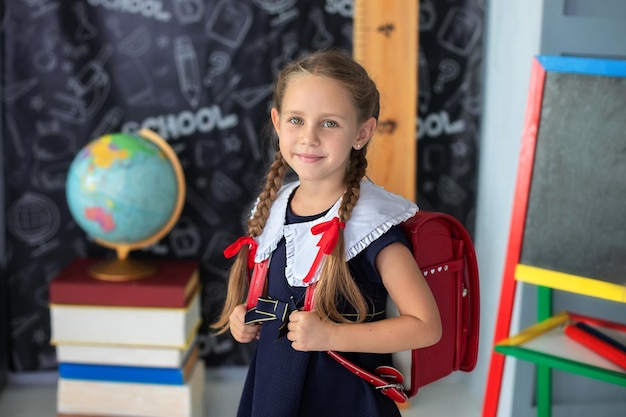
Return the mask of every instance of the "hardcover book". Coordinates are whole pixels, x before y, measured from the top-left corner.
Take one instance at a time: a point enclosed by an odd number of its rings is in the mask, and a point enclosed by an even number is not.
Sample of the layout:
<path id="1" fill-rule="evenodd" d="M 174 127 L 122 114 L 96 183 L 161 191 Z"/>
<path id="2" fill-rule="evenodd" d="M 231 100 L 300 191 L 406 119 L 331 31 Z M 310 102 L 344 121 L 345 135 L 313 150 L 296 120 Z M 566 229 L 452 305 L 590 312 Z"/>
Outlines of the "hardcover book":
<path id="1" fill-rule="evenodd" d="M 165 368 L 174 368 L 181 367 L 192 350 L 195 345 L 195 340 L 183 348 L 169 347 L 159 347 L 147 346 L 143 347 L 110 345 L 70 344 L 60 344 L 56 345 L 57 362 L 108 365 L 135 366 Z"/>
<path id="2" fill-rule="evenodd" d="M 71 415 L 108 416 L 163 417 L 202 417 L 204 412 L 203 407 L 203 400 L 205 377 L 203 361 L 197 361 L 186 383 L 182 385 L 144 383 L 124 383 L 104 381 L 94 381 L 59 378 L 57 388 L 57 416 Z"/>
<path id="3" fill-rule="evenodd" d="M 49 291 L 49 300 L 51 304 L 68 304 L 114 306 L 149 307 L 185 307 L 199 285 L 198 266 L 197 261 L 183 260 L 152 260 L 148 261 L 157 265 L 157 272 L 153 275 L 145 278 L 129 281 L 108 281 L 95 278 L 90 275 L 89 267 L 103 260 L 91 258 L 81 258 L 73 261 L 67 266 L 50 282 Z"/>
<path id="4" fill-rule="evenodd" d="M 126 382 L 180 385 L 184 385 L 198 358 L 199 348 L 196 346 L 184 365 L 179 368 L 166 368 L 131 366 L 103 365 L 93 364 L 59 363 L 58 369 L 60 378 L 101 381 Z"/>
<path id="5" fill-rule="evenodd" d="M 195 337 L 197 330 L 201 323 L 199 290 L 197 290 L 185 308 L 129 307 L 110 306 L 50 304 L 51 326 L 51 344 L 93 344 L 131 346 L 171 347 L 181 349 L 188 345 Z"/>

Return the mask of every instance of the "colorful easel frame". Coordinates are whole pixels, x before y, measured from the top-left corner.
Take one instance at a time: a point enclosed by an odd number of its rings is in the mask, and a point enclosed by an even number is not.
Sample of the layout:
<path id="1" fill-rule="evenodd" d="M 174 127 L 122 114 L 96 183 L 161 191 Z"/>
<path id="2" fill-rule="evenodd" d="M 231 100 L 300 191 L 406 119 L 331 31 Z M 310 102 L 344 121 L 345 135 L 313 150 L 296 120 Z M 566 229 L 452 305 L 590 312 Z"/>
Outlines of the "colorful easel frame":
<path id="1" fill-rule="evenodd" d="M 520 264 L 520 258 L 532 176 L 533 165 L 539 127 L 546 74 L 550 72 L 626 77 L 626 61 L 574 57 L 536 56 L 532 63 L 528 100 L 523 131 L 513 208 L 499 303 L 494 335 L 494 346 L 509 337 L 517 279 L 540 286 L 538 320 L 547 319 L 551 314 L 551 288 L 558 289 L 626 303 L 626 287 L 589 278 L 576 276 Z M 497 413 L 506 356 L 502 347 L 492 352 L 483 407 L 482 417 L 495 417 Z M 538 365 L 538 385 L 549 385 L 550 381 L 549 367 Z M 542 390 L 538 388 L 538 406 L 548 407 L 551 395 L 549 389 Z"/>

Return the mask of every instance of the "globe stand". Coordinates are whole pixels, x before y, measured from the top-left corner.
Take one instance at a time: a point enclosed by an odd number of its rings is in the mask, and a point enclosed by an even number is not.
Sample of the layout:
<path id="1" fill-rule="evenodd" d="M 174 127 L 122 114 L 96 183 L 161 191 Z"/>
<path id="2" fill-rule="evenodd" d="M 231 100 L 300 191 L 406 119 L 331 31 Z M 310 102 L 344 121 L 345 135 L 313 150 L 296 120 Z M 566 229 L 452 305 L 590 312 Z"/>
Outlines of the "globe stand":
<path id="1" fill-rule="evenodd" d="M 117 258 L 102 261 L 92 265 L 89 269 L 89 273 L 95 278 L 108 281 L 130 281 L 145 278 L 157 272 L 157 267 L 146 262 L 129 259 L 128 254 L 131 248 L 125 245 L 118 245 L 115 247 L 117 254 Z"/>
<path id="2" fill-rule="evenodd" d="M 157 267 L 148 263 L 129 259 L 113 259 L 102 261 L 92 265 L 89 269 L 89 273 L 95 278 L 107 281 L 130 281 L 145 278 L 154 274 L 157 272 Z"/>

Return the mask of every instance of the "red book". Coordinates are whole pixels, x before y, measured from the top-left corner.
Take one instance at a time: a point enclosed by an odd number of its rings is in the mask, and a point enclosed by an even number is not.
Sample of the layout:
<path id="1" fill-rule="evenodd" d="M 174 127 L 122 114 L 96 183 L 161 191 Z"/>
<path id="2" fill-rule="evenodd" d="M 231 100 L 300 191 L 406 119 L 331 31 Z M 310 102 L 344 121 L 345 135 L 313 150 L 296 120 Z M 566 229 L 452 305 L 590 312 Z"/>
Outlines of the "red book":
<path id="1" fill-rule="evenodd" d="M 145 262 L 150 262 L 157 266 L 157 272 L 150 276 L 130 281 L 107 281 L 92 277 L 89 272 L 89 266 L 102 261 L 101 259 L 81 258 L 73 261 L 56 276 L 50 283 L 49 290 L 49 302 L 53 304 L 64 304 L 114 306 L 184 308 L 194 293 L 199 284 L 198 267 L 198 261 L 182 260 L 150 260 Z"/>

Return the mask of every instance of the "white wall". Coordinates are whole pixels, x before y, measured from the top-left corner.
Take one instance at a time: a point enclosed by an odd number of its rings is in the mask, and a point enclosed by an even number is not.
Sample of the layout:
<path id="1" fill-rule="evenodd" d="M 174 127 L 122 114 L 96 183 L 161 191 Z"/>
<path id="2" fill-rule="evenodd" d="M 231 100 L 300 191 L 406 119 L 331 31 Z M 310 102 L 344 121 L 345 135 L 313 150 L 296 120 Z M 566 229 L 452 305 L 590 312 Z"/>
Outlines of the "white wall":
<path id="1" fill-rule="evenodd" d="M 532 58 L 539 53 L 541 32 L 541 17 L 543 2 L 539 0 L 494 0 L 486 6 L 487 12 L 485 56 L 484 65 L 485 85 L 480 145 L 479 177 L 475 245 L 480 268 L 481 290 L 481 327 L 480 350 L 477 368 L 468 378 L 473 390 L 482 398 L 485 392 L 487 373 L 493 345 L 495 318 L 498 305 L 517 171 L 518 159 L 530 77 Z M 508 361 L 500 402 L 499 415 L 512 415 L 507 409 L 511 403 L 512 373 L 508 369 Z"/>

